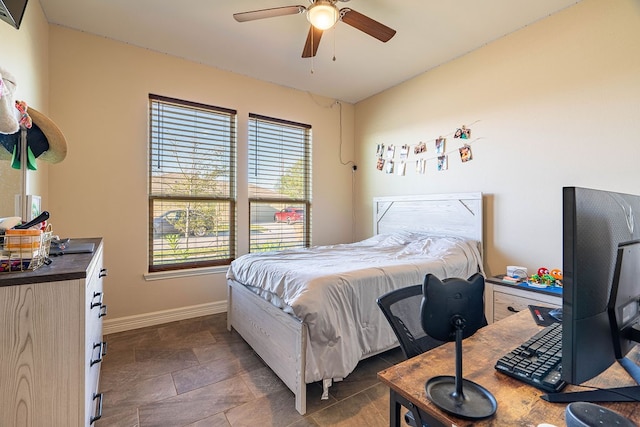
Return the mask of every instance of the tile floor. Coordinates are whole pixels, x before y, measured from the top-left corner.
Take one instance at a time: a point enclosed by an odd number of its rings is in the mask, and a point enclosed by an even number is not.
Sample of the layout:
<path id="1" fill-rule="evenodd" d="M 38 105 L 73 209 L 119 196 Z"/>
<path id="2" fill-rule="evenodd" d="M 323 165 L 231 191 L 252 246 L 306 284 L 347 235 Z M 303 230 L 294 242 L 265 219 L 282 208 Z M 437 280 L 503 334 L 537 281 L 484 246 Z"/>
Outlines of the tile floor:
<path id="1" fill-rule="evenodd" d="M 173 426 L 206 427 L 275 426 L 279 427 L 328 426 L 389 426 L 388 389 L 375 378 L 377 372 L 402 360 L 403 356 L 398 348 L 363 361 L 344 381 L 335 383 L 330 389 L 330 400 L 321 400 L 322 385 L 318 383 L 308 384 L 307 414 L 303 417 L 295 410 L 293 393 L 271 372 L 237 333 L 226 331 L 226 314 L 219 314 L 113 334 L 106 336 L 108 351 L 102 366 L 100 389 L 104 394 L 103 414 L 96 427 L 128 427 Z"/>

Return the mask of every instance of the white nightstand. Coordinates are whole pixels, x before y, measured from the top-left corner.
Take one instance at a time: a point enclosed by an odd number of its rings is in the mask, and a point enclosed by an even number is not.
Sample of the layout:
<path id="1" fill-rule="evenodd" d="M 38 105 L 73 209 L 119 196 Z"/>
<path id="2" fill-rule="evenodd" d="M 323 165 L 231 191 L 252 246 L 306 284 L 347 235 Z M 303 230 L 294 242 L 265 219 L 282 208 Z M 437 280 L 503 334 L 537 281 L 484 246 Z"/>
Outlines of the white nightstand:
<path id="1" fill-rule="evenodd" d="M 485 278 L 485 312 L 488 322 L 492 323 L 523 310 L 528 310 L 528 305 L 533 305 L 551 307 L 562 307 L 562 294 L 555 290 L 531 288 L 516 284 L 510 284 L 502 281 L 503 275 Z"/>

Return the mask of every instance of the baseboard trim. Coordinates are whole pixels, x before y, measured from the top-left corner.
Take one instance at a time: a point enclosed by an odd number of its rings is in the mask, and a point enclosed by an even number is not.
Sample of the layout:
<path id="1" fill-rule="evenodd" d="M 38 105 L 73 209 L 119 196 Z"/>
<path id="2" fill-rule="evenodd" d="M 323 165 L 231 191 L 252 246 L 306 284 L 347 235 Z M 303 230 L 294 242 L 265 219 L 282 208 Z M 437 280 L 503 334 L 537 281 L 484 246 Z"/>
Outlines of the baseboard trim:
<path id="1" fill-rule="evenodd" d="M 218 302 L 201 304 L 173 309 L 122 317 L 113 319 L 105 319 L 103 325 L 103 334 L 106 335 L 151 326 L 192 318 L 208 315 L 223 313 L 227 311 L 227 301 L 220 301 Z"/>

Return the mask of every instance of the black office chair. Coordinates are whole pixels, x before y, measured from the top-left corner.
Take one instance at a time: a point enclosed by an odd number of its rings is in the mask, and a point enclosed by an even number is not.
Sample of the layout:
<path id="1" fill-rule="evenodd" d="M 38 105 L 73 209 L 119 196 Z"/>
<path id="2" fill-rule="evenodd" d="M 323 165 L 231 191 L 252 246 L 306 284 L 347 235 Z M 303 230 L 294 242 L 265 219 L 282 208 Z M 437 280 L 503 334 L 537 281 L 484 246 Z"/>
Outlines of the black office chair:
<path id="1" fill-rule="evenodd" d="M 390 325 L 397 338 L 404 355 L 408 359 L 438 346 L 445 342 L 434 339 L 425 333 L 421 325 L 420 311 L 423 294 L 422 284 L 411 286 L 394 290 L 387 293 L 377 299 L 377 303 Z M 416 426 L 415 419 L 411 411 L 407 411 L 404 417 L 406 423 L 412 426 Z M 422 427 L 426 427 L 425 423 Z"/>
<path id="2" fill-rule="evenodd" d="M 377 303 L 389 323 L 399 342 L 401 348 L 406 358 L 408 359 L 438 346 L 445 342 L 436 340 L 425 333 L 421 325 L 420 311 L 423 294 L 422 284 L 411 286 L 394 290 L 387 293 L 377 299 Z"/>

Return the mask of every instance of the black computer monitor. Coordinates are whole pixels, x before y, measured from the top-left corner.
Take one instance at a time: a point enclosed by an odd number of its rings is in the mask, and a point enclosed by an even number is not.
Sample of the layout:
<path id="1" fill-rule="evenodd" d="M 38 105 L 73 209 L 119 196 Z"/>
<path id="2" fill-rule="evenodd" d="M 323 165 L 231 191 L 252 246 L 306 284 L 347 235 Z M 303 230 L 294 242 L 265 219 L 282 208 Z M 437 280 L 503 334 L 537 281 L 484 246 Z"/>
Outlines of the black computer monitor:
<path id="1" fill-rule="evenodd" d="M 616 355 L 614 340 L 620 340 L 618 326 L 611 323 L 609 314 L 610 300 L 614 310 L 618 303 L 611 296 L 615 289 L 625 288 L 624 293 L 634 293 L 640 296 L 640 280 L 631 280 L 630 276 L 625 275 L 625 283 L 620 282 L 621 275 L 615 272 L 640 271 L 640 257 L 625 254 L 619 255 L 620 248 L 637 247 L 626 243 L 640 240 L 640 196 L 578 187 L 564 187 L 563 192 L 563 296 L 562 379 L 569 383 L 578 385 L 600 374 L 621 357 Z M 634 390 L 617 390 L 625 393 L 588 392 L 551 394 L 543 397 L 548 400 L 559 402 L 633 400 L 638 398 L 638 388 Z M 627 339 L 625 349 L 632 348 Z"/>

